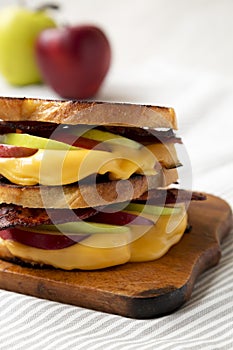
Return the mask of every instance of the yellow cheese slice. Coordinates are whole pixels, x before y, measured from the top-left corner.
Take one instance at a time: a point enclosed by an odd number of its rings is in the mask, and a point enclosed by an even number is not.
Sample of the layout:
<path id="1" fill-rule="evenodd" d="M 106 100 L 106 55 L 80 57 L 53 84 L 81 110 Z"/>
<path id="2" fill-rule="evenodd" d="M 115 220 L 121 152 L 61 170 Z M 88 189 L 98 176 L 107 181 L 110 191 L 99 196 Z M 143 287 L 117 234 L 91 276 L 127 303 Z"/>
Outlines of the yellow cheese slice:
<path id="1" fill-rule="evenodd" d="M 177 164 L 179 164 L 179 162 L 176 151 L 175 144 L 173 143 L 155 143 L 157 144 L 152 144 L 147 146 L 148 149 L 155 155 L 157 162 L 161 163 L 164 166 L 169 168 Z"/>
<path id="2" fill-rule="evenodd" d="M 167 155 L 168 151 L 167 146 L 160 144 L 156 144 L 152 147 L 143 147 L 139 150 L 126 147 L 121 147 L 117 144 L 112 152 L 108 152 L 93 150 L 71 150 L 67 151 L 57 150 L 40 150 L 30 157 L 16 158 L 0 158 L 0 174 L 5 177 L 13 183 L 20 185 L 32 185 L 39 184 L 51 186 L 69 184 L 83 179 L 92 174 L 104 174 L 109 173 L 110 180 L 115 180 L 128 179 L 132 175 L 136 173 L 150 176 L 156 174 L 155 167 L 158 158 L 163 158 L 163 155 Z M 174 153 L 173 148 L 170 152 Z M 171 155 L 172 160 L 175 157 Z"/>

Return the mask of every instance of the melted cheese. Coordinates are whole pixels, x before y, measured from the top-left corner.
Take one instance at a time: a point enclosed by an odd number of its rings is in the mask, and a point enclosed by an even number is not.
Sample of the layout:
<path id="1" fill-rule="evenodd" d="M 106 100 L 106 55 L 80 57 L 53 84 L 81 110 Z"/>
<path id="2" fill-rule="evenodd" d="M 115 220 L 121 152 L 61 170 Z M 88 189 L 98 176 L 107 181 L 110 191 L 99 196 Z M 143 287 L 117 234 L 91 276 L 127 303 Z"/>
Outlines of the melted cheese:
<path id="1" fill-rule="evenodd" d="M 167 144 L 162 143 L 158 143 L 156 144 L 152 144 L 147 146 L 147 147 L 154 155 L 159 163 L 160 163 L 164 166 L 169 168 L 174 165 L 179 164 L 179 162 L 176 151 L 174 143 L 165 143 Z"/>
<path id="2" fill-rule="evenodd" d="M 19 257 L 25 261 L 41 263 L 68 270 L 75 269 L 81 269 L 85 270 L 98 269 L 121 264 L 128 262 L 139 262 L 157 259 L 165 254 L 171 246 L 179 242 L 187 226 L 187 215 L 184 208 L 181 214 L 160 216 L 155 225 L 151 227 L 143 235 L 138 233 L 138 225 L 136 231 L 132 226 L 132 233 L 130 238 L 128 234 L 116 234 L 115 236 L 110 234 L 95 234 L 83 241 L 67 248 L 56 250 L 46 250 L 30 247 L 14 241 L 6 240 L 1 240 L 0 245 L 5 252 L 8 251 L 8 255 Z"/>
<path id="3" fill-rule="evenodd" d="M 155 175 L 156 172 L 154 168 L 158 158 L 159 159 L 167 158 L 168 150 L 166 146 L 161 144 L 155 144 L 155 145 L 139 149 L 135 149 L 127 147 L 122 147 L 118 145 L 114 146 L 112 152 L 108 152 L 93 150 L 71 150 L 67 151 L 57 150 L 40 150 L 30 157 L 16 158 L 0 158 L 0 174 L 5 177 L 13 183 L 20 185 L 32 185 L 39 184 L 52 186 L 57 185 L 63 185 L 73 183 L 93 174 L 103 174 L 110 173 L 110 180 L 116 180 L 127 179 L 135 173 L 147 175 Z M 171 155 L 170 159 L 174 159 L 174 155 Z M 173 148 L 170 152 L 174 153 Z"/>

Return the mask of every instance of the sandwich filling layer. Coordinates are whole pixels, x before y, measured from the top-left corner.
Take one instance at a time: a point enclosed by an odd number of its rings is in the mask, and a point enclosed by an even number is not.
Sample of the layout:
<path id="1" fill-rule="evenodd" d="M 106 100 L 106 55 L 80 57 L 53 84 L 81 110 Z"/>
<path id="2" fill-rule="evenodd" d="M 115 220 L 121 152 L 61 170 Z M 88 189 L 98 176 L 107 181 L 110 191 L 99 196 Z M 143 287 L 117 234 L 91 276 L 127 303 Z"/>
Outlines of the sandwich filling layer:
<path id="1" fill-rule="evenodd" d="M 69 223 L 53 226 L 54 225 L 37 226 L 33 228 L 28 228 L 18 227 L 14 229 L 8 229 L 0 231 L 0 252 L 2 257 L 8 259 L 15 257 L 19 258 L 26 262 L 37 264 L 46 264 L 54 267 L 68 270 L 75 269 L 98 269 L 125 263 L 128 262 L 136 262 L 149 261 L 157 259 L 165 254 L 171 246 L 177 243 L 181 238 L 184 233 L 187 226 L 187 214 L 184 206 L 180 204 L 177 208 L 168 207 L 164 212 L 164 208 L 153 206 L 149 206 L 149 210 L 144 210 L 141 214 L 137 211 L 132 203 L 130 208 L 124 210 L 125 218 L 130 214 L 132 219 L 133 216 L 140 219 L 133 220 L 125 225 L 97 224 L 98 217 L 92 216 L 92 221 Z M 89 233 L 85 232 L 85 225 L 92 227 L 87 228 Z M 120 218 L 117 219 L 120 224 Z"/>
<path id="2" fill-rule="evenodd" d="M 140 174 L 150 176 L 157 174 L 156 165 L 164 166 L 166 168 L 174 167 L 179 163 L 177 159 L 175 148 L 173 144 L 160 144 L 158 143 L 147 146 L 143 146 L 138 149 L 116 145 L 112 145 L 110 152 L 106 151 L 82 149 L 63 150 L 45 149 L 38 149 L 35 154 L 25 157 L 0 157 L 0 174 L 13 183 L 26 186 L 40 184 L 49 186 L 64 185 L 74 183 L 94 174 L 104 175 L 108 174 L 110 180 L 121 180 L 128 179 L 134 174 Z"/>

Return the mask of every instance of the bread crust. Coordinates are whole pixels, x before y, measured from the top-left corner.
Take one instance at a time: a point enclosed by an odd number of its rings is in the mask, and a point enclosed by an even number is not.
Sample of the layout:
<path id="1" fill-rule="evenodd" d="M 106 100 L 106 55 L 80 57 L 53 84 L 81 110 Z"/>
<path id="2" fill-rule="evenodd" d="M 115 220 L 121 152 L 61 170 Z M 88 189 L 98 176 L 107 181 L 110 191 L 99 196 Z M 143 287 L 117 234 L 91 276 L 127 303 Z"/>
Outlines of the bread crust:
<path id="1" fill-rule="evenodd" d="M 73 209 L 84 208 L 106 205 L 114 203 L 118 203 L 138 198 L 149 189 L 166 186 L 173 182 L 177 181 L 177 172 L 175 168 L 170 170 L 164 170 L 154 176 L 134 176 L 128 180 L 112 181 L 108 181 L 95 184 L 97 185 L 89 184 L 80 185 L 75 184 L 63 186 L 21 186 L 13 184 L 0 183 L 0 203 L 14 204 L 30 208 L 69 208 Z"/>
<path id="2" fill-rule="evenodd" d="M 0 119 L 7 121 L 23 121 L 21 120 L 35 121 L 52 122 L 60 124 L 76 124 L 99 125 L 117 125 L 137 127 L 160 128 L 168 128 L 177 129 L 177 122 L 175 112 L 173 108 L 160 107 L 156 106 L 123 103 L 103 102 L 95 101 L 91 102 L 72 100 L 50 100 L 27 98 L 22 98 L 0 97 Z"/>

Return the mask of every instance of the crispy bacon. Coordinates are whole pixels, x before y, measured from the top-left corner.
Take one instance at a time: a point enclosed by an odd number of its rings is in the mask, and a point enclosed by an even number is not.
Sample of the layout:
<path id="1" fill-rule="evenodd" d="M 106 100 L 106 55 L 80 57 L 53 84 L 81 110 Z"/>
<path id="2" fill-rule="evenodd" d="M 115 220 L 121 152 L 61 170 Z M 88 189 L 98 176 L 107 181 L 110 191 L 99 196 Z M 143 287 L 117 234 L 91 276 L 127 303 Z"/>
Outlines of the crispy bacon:
<path id="1" fill-rule="evenodd" d="M 190 201 L 192 200 L 201 201 L 206 199 L 206 195 L 202 194 L 203 193 L 189 191 L 180 189 L 170 189 L 166 190 L 162 189 L 153 189 L 155 190 L 150 190 L 150 191 L 143 194 L 137 201 L 138 202 L 143 202 L 141 203 L 147 202 L 147 204 L 152 204 L 156 205 L 165 204 L 172 204 Z"/>
<path id="2" fill-rule="evenodd" d="M 47 122 L 27 121 L 1 121 L 0 124 L 0 134 L 20 132 L 22 133 L 26 133 L 37 136 L 49 137 L 54 131 L 58 126 L 58 124 Z"/>
<path id="3" fill-rule="evenodd" d="M 77 220 L 77 221 L 86 219 L 98 213 L 97 209 L 92 208 L 76 209 L 72 210 L 68 209 L 47 209 L 23 208 L 23 207 L 11 204 L 11 205 L 2 204 L 0 207 L 0 230 L 16 226 L 31 227 L 44 224 L 58 224 Z"/>
<path id="4" fill-rule="evenodd" d="M 97 129 L 110 132 L 114 134 L 120 135 L 125 137 L 136 141 L 143 144 L 163 142 L 182 143 L 181 139 L 175 135 L 172 129 L 164 130 L 166 131 L 145 129 L 136 127 L 112 126 L 99 126 L 101 127 L 96 127 Z M 72 128 L 77 127 L 77 126 L 62 124 L 60 127 L 59 124 L 49 122 L 27 121 L 0 121 L 0 134 L 11 133 L 27 133 L 36 136 L 46 137 L 49 138 L 53 134 L 55 130 L 59 127 L 59 132 L 65 131 L 65 134 L 72 133 Z"/>
<path id="5" fill-rule="evenodd" d="M 154 129 L 146 129 L 135 127 L 112 126 L 111 126 L 100 126 L 99 129 L 111 132 L 134 140 L 138 142 L 143 144 L 154 143 L 160 143 L 167 142 L 178 143 L 182 143 L 182 142 L 181 138 L 177 137 L 172 129 L 168 129 L 163 131 Z"/>

